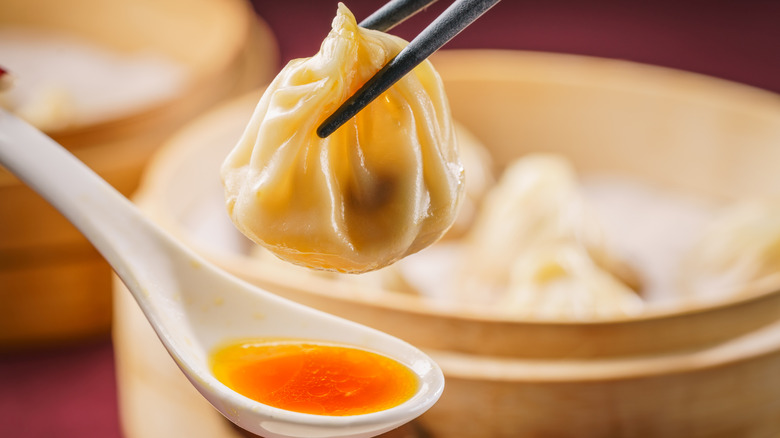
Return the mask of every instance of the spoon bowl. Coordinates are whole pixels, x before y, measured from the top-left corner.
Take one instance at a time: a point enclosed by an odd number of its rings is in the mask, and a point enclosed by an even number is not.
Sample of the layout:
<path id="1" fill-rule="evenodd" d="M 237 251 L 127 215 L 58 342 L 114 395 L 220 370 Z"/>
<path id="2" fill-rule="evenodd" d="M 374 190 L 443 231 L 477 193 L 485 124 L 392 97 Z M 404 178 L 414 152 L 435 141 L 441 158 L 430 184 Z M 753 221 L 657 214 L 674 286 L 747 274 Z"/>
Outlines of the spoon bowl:
<path id="1" fill-rule="evenodd" d="M 178 242 L 141 214 L 132 203 L 50 138 L 14 116 L 0 109 L 0 163 L 48 201 L 81 231 L 109 263 L 130 291 L 166 349 L 189 380 L 206 399 L 227 418 L 245 430 L 266 437 L 371 437 L 395 428 L 419 416 L 437 401 L 443 390 L 444 379 L 440 369 L 427 355 L 405 342 L 379 331 L 284 299 L 223 272 Z M 392 358 L 409 367 L 419 377 L 418 391 L 406 402 L 383 411 L 353 416 L 325 416 L 286 411 L 257 402 L 237 393 L 217 380 L 210 371 L 208 352 L 227 341 L 251 338 L 300 339 L 310 342 L 339 343 L 379 353 Z"/>

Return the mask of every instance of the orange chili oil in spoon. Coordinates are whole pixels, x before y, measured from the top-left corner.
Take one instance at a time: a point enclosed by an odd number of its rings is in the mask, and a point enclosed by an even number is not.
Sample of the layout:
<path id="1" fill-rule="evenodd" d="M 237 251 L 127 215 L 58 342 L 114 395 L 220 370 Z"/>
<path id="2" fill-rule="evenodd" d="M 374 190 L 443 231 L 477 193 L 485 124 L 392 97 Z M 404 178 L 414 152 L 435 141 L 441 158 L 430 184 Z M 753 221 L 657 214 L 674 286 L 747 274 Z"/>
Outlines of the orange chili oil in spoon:
<path id="1" fill-rule="evenodd" d="M 299 341 L 282 342 L 251 341 L 230 344 L 215 351 L 211 356 L 212 370 L 216 378 L 235 391 L 249 398 L 274 407 L 297 412 L 320 415 L 339 416 L 357 415 L 380 411 L 399 405 L 409 399 L 418 390 L 418 379 L 410 369 L 395 360 L 382 355 L 352 347 Z"/>

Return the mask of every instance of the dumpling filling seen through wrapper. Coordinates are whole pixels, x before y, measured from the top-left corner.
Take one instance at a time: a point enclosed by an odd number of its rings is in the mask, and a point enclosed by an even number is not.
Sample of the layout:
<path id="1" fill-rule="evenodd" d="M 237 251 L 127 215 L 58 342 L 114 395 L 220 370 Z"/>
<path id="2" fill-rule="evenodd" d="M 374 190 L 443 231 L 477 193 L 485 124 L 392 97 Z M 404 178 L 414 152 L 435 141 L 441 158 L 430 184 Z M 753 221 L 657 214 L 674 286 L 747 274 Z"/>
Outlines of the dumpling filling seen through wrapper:
<path id="1" fill-rule="evenodd" d="M 221 167 L 228 212 L 239 231 L 284 260 L 313 268 L 355 273 L 371 271 L 390 264 L 435 242 L 446 232 L 455 219 L 464 181 L 463 168 L 459 160 L 451 115 L 441 80 L 430 63 L 426 60 L 325 140 L 315 134 L 319 124 L 408 43 L 394 36 L 358 27 L 354 17 L 344 5 L 339 5 L 338 14 L 319 52 L 311 58 L 292 60 L 271 83 L 259 102 L 241 139 Z"/>

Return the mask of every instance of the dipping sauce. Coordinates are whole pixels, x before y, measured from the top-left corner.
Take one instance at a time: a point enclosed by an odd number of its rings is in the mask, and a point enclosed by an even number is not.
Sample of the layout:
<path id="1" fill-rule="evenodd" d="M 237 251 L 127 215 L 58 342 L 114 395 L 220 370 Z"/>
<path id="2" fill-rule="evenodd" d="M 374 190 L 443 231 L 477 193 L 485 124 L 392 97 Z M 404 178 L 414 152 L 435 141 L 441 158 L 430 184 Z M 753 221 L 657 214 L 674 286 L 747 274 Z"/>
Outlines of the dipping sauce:
<path id="1" fill-rule="evenodd" d="M 409 368 L 393 359 L 361 349 L 346 346 L 297 341 L 246 341 L 227 345 L 217 350 L 211 356 L 212 371 L 217 379 L 240 394 L 267 405 L 291 411 L 318 415 L 341 416 L 357 415 L 380 411 L 399 405 L 412 397 L 418 388 L 418 378 Z"/>

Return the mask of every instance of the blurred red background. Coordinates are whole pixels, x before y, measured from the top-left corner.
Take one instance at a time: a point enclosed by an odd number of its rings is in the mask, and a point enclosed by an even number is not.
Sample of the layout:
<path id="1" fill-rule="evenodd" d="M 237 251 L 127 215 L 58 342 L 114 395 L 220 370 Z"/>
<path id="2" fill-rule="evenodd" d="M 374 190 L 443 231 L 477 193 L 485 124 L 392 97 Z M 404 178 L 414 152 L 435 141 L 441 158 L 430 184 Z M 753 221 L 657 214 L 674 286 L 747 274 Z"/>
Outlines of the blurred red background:
<path id="1" fill-rule="evenodd" d="M 445 48 L 498 48 L 571 53 L 622 59 L 683 69 L 741 82 L 780 93 L 780 2 L 772 0 L 722 1 L 686 1 L 660 0 L 644 2 L 588 0 L 506 0 L 499 3 L 449 43 Z M 310 56 L 318 50 L 320 42 L 329 29 L 331 16 L 335 15 L 336 2 L 310 0 L 254 1 L 256 9 L 269 23 L 279 39 L 283 63 L 292 58 Z M 393 29 L 393 33 L 409 40 L 453 2 L 442 0 Z M 362 0 L 346 3 L 359 21 L 381 6 L 386 0 Z"/>

